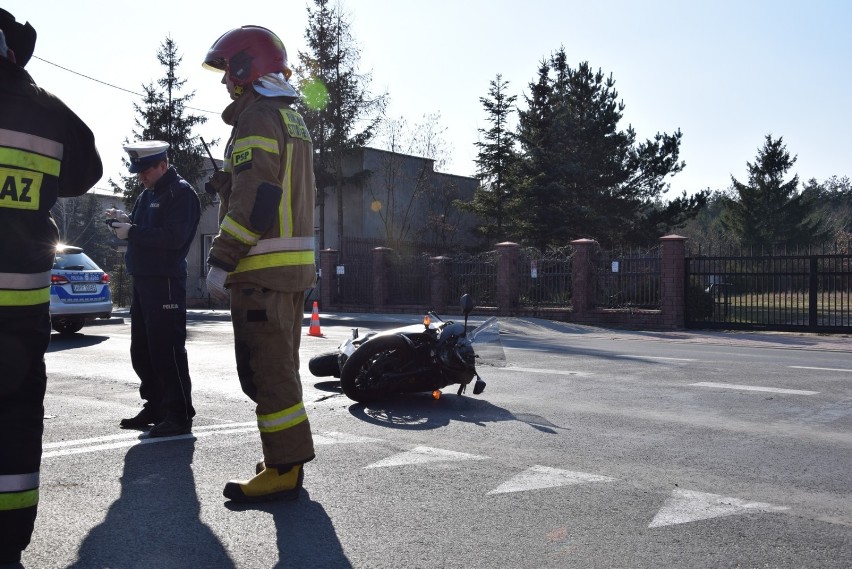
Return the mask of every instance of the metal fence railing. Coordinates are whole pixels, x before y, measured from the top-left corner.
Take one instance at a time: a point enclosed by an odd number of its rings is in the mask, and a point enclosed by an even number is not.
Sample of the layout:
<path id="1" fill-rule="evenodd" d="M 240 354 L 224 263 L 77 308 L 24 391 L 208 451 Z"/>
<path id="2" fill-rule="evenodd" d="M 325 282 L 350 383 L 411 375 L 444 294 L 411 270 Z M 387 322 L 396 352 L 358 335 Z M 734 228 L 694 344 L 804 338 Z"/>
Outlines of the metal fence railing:
<path id="1" fill-rule="evenodd" d="M 450 265 L 450 296 L 453 300 L 458 299 L 466 293 L 472 296 L 476 305 L 483 307 L 497 307 L 497 255 L 496 250 L 476 255 L 460 255 L 452 258 Z"/>
<path id="2" fill-rule="evenodd" d="M 699 250 L 690 252 L 683 258 L 686 325 L 690 327 L 788 329 L 849 332 L 852 327 L 852 256 L 849 252 L 809 251 L 786 254 L 779 252 L 752 254 L 741 251 L 712 252 Z M 567 248 L 543 253 L 531 248 L 519 248 L 517 256 L 494 250 L 478 254 L 457 254 L 447 258 L 439 270 L 447 272 L 450 302 L 468 292 L 479 307 L 498 308 L 498 262 L 512 261 L 512 267 L 499 266 L 501 292 L 519 309 L 571 309 L 579 290 L 573 281 L 575 274 L 589 279 L 592 307 L 600 309 L 662 309 L 662 246 L 646 250 L 596 250 L 590 255 L 587 267 L 577 267 L 576 250 Z M 427 254 L 407 255 L 391 252 L 383 256 L 387 264 L 383 278 L 386 304 L 429 306 L 435 275 L 431 273 L 435 266 Z M 331 288 L 333 305 L 372 305 L 376 302 L 373 278 L 373 264 L 376 258 L 372 253 L 368 256 L 339 254 Z"/>
<path id="3" fill-rule="evenodd" d="M 408 304 L 423 305 L 429 303 L 430 293 L 430 257 L 426 255 L 390 255 L 391 268 L 388 274 L 389 280 L 388 303 L 394 305 L 404 305 Z"/>
<path id="4" fill-rule="evenodd" d="M 520 297 L 519 304 L 525 307 L 567 307 L 571 305 L 572 297 L 572 263 L 573 247 L 569 246 L 559 249 L 543 252 L 533 248 L 525 248 L 521 250 L 519 266 Z"/>
<path id="5" fill-rule="evenodd" d="M 660 308 L 661 290 L 661 247 L 656 247 L 648 250 L 598 250 L 594 257 L 594 299 L 596 307 L 609 309 L 624 308 L 656 309 Z"/>
<path id="6" fill-rule="evenodd" d="M 686 320 L 688 326 L 714 328 L 838 331 L 848 330 L 852 323 L 852 254 L 827 253 L 825 248 L 820 253 L 808 251 L 788 254 L 784 251 L 751 251 L 744 255 L 742 251 L 699 252 L 686 259 Z"/>

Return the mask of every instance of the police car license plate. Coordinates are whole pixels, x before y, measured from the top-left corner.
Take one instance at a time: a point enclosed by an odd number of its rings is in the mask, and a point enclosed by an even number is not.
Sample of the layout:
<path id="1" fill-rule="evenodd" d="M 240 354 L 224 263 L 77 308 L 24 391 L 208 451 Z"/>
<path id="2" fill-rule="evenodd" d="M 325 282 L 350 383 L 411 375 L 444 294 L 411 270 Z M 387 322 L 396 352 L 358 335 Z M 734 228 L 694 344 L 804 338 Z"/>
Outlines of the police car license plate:
<path id="1" fill-rule="evenodd" d="M 84 283 L 82 284 L 72 284 L 72 291 L 76 293 L 97 292 L 97 284 L 93 283 Z"/>

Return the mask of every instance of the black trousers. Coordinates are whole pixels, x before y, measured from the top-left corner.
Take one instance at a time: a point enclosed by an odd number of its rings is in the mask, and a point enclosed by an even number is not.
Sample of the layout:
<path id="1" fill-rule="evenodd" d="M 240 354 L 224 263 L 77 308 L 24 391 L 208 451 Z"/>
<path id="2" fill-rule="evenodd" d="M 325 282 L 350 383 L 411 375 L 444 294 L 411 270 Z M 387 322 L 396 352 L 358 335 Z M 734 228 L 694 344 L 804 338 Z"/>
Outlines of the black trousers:
<path id="1" fill-rule="evenodd" d="M 16 561 L 30 542 L 36 517 L 39 494 L 39 475 L 42 446 L 44 409 L 43 405 L 47 382 L 44 356 L 50 341 L 49 305 L 45 304 L 32 315 L 10 317 L 0 314 L 0 563 Z"/>
<path id="2" fill-rule="evenodd" d="M 185 346 L 186 334 L 186 288 L 185 279 L 153 276 L 133 277 L 133 295 L 130 313 L 131 319 L 131 360 L 133 368 L 141 380 L 140 395 L 145 402 L 145 408 L 162 417 L 182 422 L 192 419 L 195 414 L 191 397 L 191 383 Z"/>

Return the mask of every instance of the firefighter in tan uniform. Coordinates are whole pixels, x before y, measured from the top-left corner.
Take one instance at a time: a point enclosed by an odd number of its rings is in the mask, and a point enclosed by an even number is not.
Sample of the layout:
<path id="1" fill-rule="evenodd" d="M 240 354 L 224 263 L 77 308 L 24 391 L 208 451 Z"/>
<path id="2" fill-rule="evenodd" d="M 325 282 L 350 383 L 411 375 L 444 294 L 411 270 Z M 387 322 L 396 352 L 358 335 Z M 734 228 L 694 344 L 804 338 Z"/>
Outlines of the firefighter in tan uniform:
<path id="1" fill-rule="evenodd" d="M 51 273 L 60 233 L 50 211 L 58 197 L 80 197 L 102 177 L 102 165 L 91 130 L 80 118 L 55 96 L 38 87 L 24 68 L 34 51 L 37 31 L 28 23 L 22 25 L 7 11 L 0 9 L 0 565 L 17 564 L 30 541 L 37 514 L 44 414 L 43 404 L 47 380 L 44 356 L 49 344 L 51 327 L 49 309 Z"/>
<path id="2" fill-rule="evenodd" d="M 299 348 L 303 315 L 304 291 L 315 282 L 314 238 L 314 209 L 315 191 L 311 139 L 302 117 L 289 106 L 298 96 L 288 81 L 291 73 L 283 43 L 271 30 L 257 26 L 246 26 L 226 32 L 210 47 L 203 66 L 224 72 L 223 80 L 233 101 L 222 114 L 223 120 L 233 128 L 226 150 L 224 168 L 207 183 L 220 195 L 220 229 L 208 255 L 207 291 L 214 299 L 226 299 L 229 288 L 238 376 L 243 390 L 255 403 L 264 460 L 257 465 L 257 475 L 249 480 L 227 482 L 223 494 L 232 501 L 247 502 L 297 498 L 303 479 L 303 464 L 314 458 L 313 440 L 303 400 L 299 371 Z"/>

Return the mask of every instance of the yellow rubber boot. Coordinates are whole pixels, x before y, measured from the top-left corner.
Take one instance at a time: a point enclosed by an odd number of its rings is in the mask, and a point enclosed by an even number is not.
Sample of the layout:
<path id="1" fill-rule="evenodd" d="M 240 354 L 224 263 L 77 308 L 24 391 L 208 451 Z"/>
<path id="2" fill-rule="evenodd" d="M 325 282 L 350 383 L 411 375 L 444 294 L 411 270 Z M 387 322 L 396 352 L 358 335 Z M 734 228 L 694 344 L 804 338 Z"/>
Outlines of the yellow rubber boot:
<path id="1" fill-rule="evenodd" d="M 303 472 L 302 465 L 297 465 L 282 473 L 276 468 L 268 466 L 251 479 L 247 481 L 232 480 L 226 484 L 223 494 L 226 498 L 236 502 L 259 502 L 277 500 L 293 500 L 297 499 L 303 483 Z"/>

